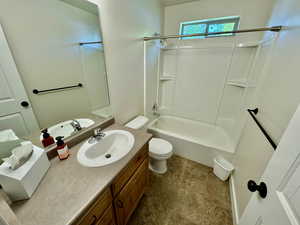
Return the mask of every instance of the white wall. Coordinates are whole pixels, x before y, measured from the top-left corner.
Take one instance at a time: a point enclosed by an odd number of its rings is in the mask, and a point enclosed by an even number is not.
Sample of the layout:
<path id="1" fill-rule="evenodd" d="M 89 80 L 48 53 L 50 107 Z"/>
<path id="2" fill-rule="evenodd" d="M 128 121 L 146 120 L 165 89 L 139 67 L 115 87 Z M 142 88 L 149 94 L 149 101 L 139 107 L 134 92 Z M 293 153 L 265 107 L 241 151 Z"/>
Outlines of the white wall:
<path id="1" fill-rule="evenodd" d="M 86 45 L 81 47 L 82 62 L 83 70 L 83 75 L 90 102 L 90 109 L 93 111 L 98 110 L 105 107 L 109 105 L 109 100 L 108 89 L 106 69 L 105 60 L 105 56 L 104 52 L 103 45 Z"/>
<path id="2" fill-rule="evenodd" d="M 174 81 L 161 81 L 162 94 L 162 107 L 166 107 L 167 113 L 186 118 L 201 121 L 212 124 L 215 124 L 217 119 L 219 104 L 223 93 L 223 89 L 226 81 L 231 60 L 232 50 L 231 45 L 219 48 L 215 47 L 204 46 L 204 43 L 200 43 L 196 41 L 178 41 L 178 46 L 181 47 L 187 46 L 189 47 L 176 50 L 163 50 L 163 70 L 161 76 L 174 76 Z M 168 97 L 168 100 L 163 99 Z"/>
<path id="3" fill-rule="evenodd" d="M 227 0 L 223 1 L 215 0 L 202 0 L 188 3 L 165 7 L 165 15 L 164 34 L 177 34 L 179 31 L 179 26 L 181 22 L 186 21 L 197 20 L 217 17 L 234 16 L 241 16 L 240 25 L 241 29 L 249 28 L 253 28 L 260 27 L 265 25 L 270 15 L 274 0 L 263 0 L 265 1 L 257 0 L 248 1 L 232 0 Z"/>
<path id="4" fill-rule="evenodd" d="M 299 49 L 300 43 L 300 2 L 297 0 L 278 0 L 273 11 L 272 16 L 268 25 L 283 25 L 287 27 L 279 33 L 279 37 L 275 43 L 272 51 L 269 52 L 269 62 L 265 66 L 259 88 L 257 90 L 256 99 L 253 105 L 258 107 L 260 111 L 258 115 L 258 119 L 273 138 L 278 143 L 288 123 L 300 102 L 299 83 L 300 83 L 299 68 L 299 63 L 300 53 Z M 247 202 L 249 201 L 250 195 L 248 195 L 247 190 L 239 185 L 239 183 L 244 183 L 248 180 L 241 178 L 241 180 L 237 177 L 244 177 L 244 174 L 248 174 L 250 170 L 255 171 L 253 175 L 254 177 L 262 174 L 267 162 L 260 165 L 258 170 L 256 169 L 259 162 L 270 148 L 255 138 L 250 138 L 240 144 L 236 155 L 239 167 L 234 176 L 236 183 L 236 189 L 241 189 L 238 193 L 237 200 L 241 199 L 238 205 L 239 211 L 241 215 Z M 252 128 L 246 127 L 243 136 L 253 132 Z M 247 167 L 249 164 L 249 158 L 254 158 L 251 161 L 251 168 Z M 252 146 L 256 149 L 250 149 L 246 146 Z M 255 142 L 260 143 L 253 146 Z M 244 157 L 250 154 L 250 157 Z"/>
<path id="5" fill-rule="evenodd" d="M 252 195 L 252 193 L 248 190 L 247 185 L 248 180 L 254 180 L 258 182 L 264 171 L 268 162 L 272 156 L 273 152 L 273 148 L 272 147 L 267 140 L 253 120 L 249 117 L 247 117 L 247 121 L 240 140 L 236 154 L 233 161 L 234 162 L 235 170 L 231 179 L 231 183 L 233 181 L 236 192 L 237 208 L 233 211 L 234 217 L 240 218 Z"/>
<path id="6" fill-rule="evenodd" d="M 231 138 L 235 146 L 239 138 L 242 127 L 242 122 L 241 111 L 243 111 L 245 102 L 248 96 L 248 89 L 232 85 L 233 82 L 238 82 L 247 85 L 247 81 L 252 79 L 251 69 L 253 65 L 257 48 L 234 48 L 235 44 L 232 38 L 209 38 L 211 39 L 191 40 L 177 40 L 176 45 L 178 49 L 173 50 L 166 49 L 162 50 L 162 70 L 159 75 L 163 78 L 170 76 L 175 78 L 172 80 L 162 80 L 160 83 L 160 104 L 162 113 L 204 122 L 224 128 Z"/>
<path id="7" fill-rule="evenodd" d="M 24 1 L 12 0 L 1 0 L 0 5 L 0 21 L 3 26 L 12 52 L 33 107 L 38 120 L 41 127 L 46 127 L 60 121 L 76 117 L 80 115 L 90 112 L 91 105 L 88 99 L 88 94 L 85 88 L 78 89 L 37 96 L 32 93 L 32 89 L 46 89 L 68 85 L 73 85 L 80 82 L 84 83 L 83 72 L 81 61 L 80 49 L 78 43 L 81 41 L 94 41 L 99 40 L 99 20 L 97 16 L 84 11 L 57 0 L 28 0 Z"/>
<path id="8" fill-rule="evenodd" d="M 144 47 L 143 36 L 151 36 L 156 32 L 160 33 L 161 23 L 161 6 L 159 0 L 99 0 L 101 24 L 105 46 L 106 61 L 107 67 L 110 94 L 112 109 L 117 122 L 124 123 L 137 115 L 143 113 L 144 106 L 143 102 L 144 94 Z"/>

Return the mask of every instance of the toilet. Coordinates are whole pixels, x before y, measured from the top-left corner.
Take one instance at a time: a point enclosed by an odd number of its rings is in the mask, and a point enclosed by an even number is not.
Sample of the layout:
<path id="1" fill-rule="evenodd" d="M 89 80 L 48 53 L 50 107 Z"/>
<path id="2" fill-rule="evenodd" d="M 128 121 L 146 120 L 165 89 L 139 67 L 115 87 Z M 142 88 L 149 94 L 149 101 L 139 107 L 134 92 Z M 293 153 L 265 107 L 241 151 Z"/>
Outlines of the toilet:
<path id="1" fill-rule="evenodd" d="M 149 153 L 150 159 L 149 168 L 154 172 L 161 174 L 163 174 L 167 172 L 167 159 L 168 159 L 172 156 L 173 152 L 173 146 L 168 141 L 158 138 L 152 138 L 149 143 Z"/>
<path id="2" fill-rule="evenodd" d="M 156 173 L 161 174 L 163 174 L 167 172 L 167 159 L 168 159 L 172 156 L 173 152 L 173 146 L 167 141 L 163 139 L 159 138 L 152 138 L 149 143 L 149 154 L 150 158 L 149 169 Z M 144 128 L 149 120 L 147 117 L 141 116 L 139 116 L 134 119 L 125 125 L 125 127 L 128 127 L 134 129 L 140 129 Z"/>

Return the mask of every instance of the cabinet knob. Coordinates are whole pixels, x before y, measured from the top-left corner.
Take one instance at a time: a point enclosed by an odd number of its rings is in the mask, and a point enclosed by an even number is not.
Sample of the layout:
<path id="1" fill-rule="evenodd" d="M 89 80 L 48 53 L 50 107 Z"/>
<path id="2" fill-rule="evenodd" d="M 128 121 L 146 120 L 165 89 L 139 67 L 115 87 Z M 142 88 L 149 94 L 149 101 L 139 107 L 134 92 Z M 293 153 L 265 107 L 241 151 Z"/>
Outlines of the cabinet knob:
<path id="1" fill-rule="evenodd" d="M 97 222 L 97 218 L 94 214 L 93 216 L 93 220 L 91 224 L 89 225 L 96 225 Z"/>
<path id="2" fill-rule="evenodd" d="M 116 204 L 119 208 L 123 208 L 124 206 L 123 202 L 120 200 L 118 200 L 117 199 Z"/>
<path id="3" fill-rule="evenodd" d="M 139 162 L 141 160 L 142 156 L 138 156 L 136 159 L 136 162 Z"/>
<path id="4" fill-rule="evenodd" d="M 261 182 L 258 186 L 255 181 L 251 180 L 249 181 L 248 182 L 248 190 L 252 192 L 258 191 L 260 196 L 260 197 L 265 198 L 266 198 L 267 194 L 267 185 L 263 182 Z"/>

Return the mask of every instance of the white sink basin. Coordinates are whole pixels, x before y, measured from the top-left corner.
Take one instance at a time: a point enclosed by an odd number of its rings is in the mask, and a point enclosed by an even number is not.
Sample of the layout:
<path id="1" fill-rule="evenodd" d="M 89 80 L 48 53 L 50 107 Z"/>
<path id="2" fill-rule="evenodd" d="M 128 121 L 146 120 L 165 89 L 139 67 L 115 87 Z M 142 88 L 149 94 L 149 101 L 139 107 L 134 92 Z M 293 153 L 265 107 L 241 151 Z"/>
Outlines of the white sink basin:
<path id="1" fill-rule="evenodd" d="M 74 130 L 72 126 L 71 127 L 72 120 L 68 120 L 55 125 L 48 128 L 48 132 L 49 132 L 51 136 L 55 138 L 55 137 L 62 136 L 65 138 L 69 137 L 70 136 L 74 133 Z M 80 124 L 82 128 L 86 128 L 94 124 L 95 123 L 93 120 L 89 119 L 76 119 Z M 41 135 L 40 138 L 41 141 L 43 139 L 43 135 Z"/>
<path id="2" fill-rule="evenodd" d="M 81 147 L 77 155 L 77 159 L 80 164 L 87 167 L 99 167 L 111 164 L 121 159 L 129 153 L 132 148 L 134 144 L 134 136 L 130 132 L 122 130 L 112 130 L 105 132 L 104 131 L 105 137 L 98 141 L 94 141 L 93 143 L 88 143 L 91 141 L 86 141 Z"/>

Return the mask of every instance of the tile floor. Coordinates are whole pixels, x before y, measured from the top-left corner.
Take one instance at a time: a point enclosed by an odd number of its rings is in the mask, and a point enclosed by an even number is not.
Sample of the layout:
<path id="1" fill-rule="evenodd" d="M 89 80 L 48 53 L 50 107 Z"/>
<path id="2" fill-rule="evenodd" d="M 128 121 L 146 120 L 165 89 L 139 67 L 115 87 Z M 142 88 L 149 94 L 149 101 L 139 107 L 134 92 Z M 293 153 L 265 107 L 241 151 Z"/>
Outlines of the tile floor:
<path id="1" fill-rule="evenodd" d="M 223 182 L 214 176 L 212 169 L 194 162 L 174 155 L 169 161 L 168 165 L 169 169 L 167 173 L 163 175 L 157 175 L 150 172 L 150 183 L 149 188 L 127 225 L 232 225 L 231 207 L 230 203 L 229 188 L 228 182 Z"/>

